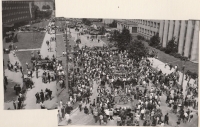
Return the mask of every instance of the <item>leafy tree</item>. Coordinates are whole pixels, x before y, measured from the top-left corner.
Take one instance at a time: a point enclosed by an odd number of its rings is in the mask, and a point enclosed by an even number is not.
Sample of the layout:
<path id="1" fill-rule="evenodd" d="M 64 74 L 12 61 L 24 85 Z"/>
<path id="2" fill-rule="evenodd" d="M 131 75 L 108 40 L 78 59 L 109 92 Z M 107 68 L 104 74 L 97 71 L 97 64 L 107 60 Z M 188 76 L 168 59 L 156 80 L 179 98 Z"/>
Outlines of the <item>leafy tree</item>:
<path id="1" fill-rule="evenodd" d="M 117 28 L 117 22 L 118 21 L 114 20 L 113 21 L 110 25 L 109 23 L 109 27 L 116 28 Z"/>
<path id="2" fill-rule="evenodd" d="M 47 19 L 51 17 L 52 13 L 52 11 L 51 10 L 45 11 L 41 11 L 39 10 L 35 12 L 36 14 L 35 13 L 36 20 L 37 18 L 42 19 L 46 18 Z"/>
<path id="3" fill-rule="evenodd" d="M 50 9 L 52 8 L 48 5 L 46 5 L 46 9 Z"/>
<path id="4" fill-rule="evenodd" d="M 137 39 L 140 40 L 145 40 L 145 38 L 143 36 L 139 35 L 137 35 Z"/>
<path id="5" fill-rule="evenodd" d="M 158 32 L 157 34 L 151 37 L 150 40 L 149 45 L 153 47 L 155 47 L 159 46 L 160 42 L 160 38 Z"/>
<path id="6" fill-rule="evenodd" d="M 90 26 L 92 24 L 91 21 L 86 18 L 83 18 L 82 20 L 83 24 Z"/>
<path id="7" fill-rule="evenodd" d="M 103 25 L 100 29 L 100 35 L 104 35 L 106 32 L 106 30 L 104 26 Z"/>
<path id="8" fill-rule="evenodd" d="M 178 45 L 176 41 L 175 42 L 175 37 L 173 37 L 168 43 L 166 47 L 166 53 L 177 53 L 178 51 Z"/>
<path id="9" fill-rule="evenodd" d="M 117 34 L 116 40 L 118 49 L 124 51 L 122 50 L 126 50 L 127 46 L 128 46 L 132 39 L 132 37 L 129 30 L 125 28 L 124 28 L 120 34 L 118 36 Z"/>
<path id="10" fill-rule="evenodd" d="M 102 22 L 103 20 L 104 19 L 99 19 L 99 22 Z"/>
<path id="11" fill-rule="evenodd" d="M 111 35 L 109 39 L 110 42 L 116 41 L 119 34 L 120 34 L 119 31 L 115 30 L 114 31 Z"/>
<path id="12" fill-rule="evenodd" d="M 42 9 L 47 9 L 47 7 L 48 6 L 44 5 L 43 4 Z"/>
<path id="13" fill-rule="evenodd" d="M 127 48 L 129 55 L 127 56 L 131 59 L 136 59 L 134 60 L 139 61 L 143 58 L 141 57 L 147 57 L 148 53 L 148 50 L 142 42 L 138 40 L 134 40 L 133 42 L 129 43 L 129 46 L 128 44 Z"/>

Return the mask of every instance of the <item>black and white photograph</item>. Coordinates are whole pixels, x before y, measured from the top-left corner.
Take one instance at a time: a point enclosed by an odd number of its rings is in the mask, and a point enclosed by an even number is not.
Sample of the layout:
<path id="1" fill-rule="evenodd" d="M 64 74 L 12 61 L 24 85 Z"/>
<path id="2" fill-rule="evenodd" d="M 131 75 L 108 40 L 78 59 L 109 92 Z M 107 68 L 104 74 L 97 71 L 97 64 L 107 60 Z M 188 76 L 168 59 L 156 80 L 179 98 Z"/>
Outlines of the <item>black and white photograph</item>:
<path id="1" fill-rule="evenodd" d="M 55 109 L 57 100 L 56 77 L 56 64 L 55 57 L 56 59 L 55 38 L 55 26 L 53 20 L 55 17 L 55 1 L 53 0 L 11 0 L 2 0 L 2 35 L 3 49 L 2 47 L 3 55 L 3 59 L 4 85 L 4 110 L 36 109 Z"/>
<path id="2" fill-rule="evenodd" d="M 114 19 L 92 18 L 75 18 L 55 17 L 56 35 L 57 61 L 59 61 L 57 87 L 59 94 L 57 94 L 58 110 L 57 117 L 59 126 L 75 125 L 80 126 L 86 126 L 90 125 L 97 126 L 160 126 L 183 127 L 198 127 L 198 76 L 199 44 L 199 20 L 165 20 L 131 19 Z"/>

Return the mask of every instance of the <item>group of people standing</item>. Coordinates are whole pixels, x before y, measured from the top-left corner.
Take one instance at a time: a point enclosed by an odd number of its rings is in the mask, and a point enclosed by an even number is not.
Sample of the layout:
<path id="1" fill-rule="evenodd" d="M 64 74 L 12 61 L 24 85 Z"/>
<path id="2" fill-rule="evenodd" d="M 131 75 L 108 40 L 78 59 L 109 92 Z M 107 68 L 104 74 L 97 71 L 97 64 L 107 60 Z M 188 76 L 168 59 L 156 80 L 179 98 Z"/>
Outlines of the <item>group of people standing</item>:
<path id="1" fill-rule="evenodd" d="M 188 103 L 182 98 L 183 94 L 182 88 L 179 87 L 177 82 L 180 76 L 176 75 L 177 68 L 173 73 L 169 74 L 165 74 L 161 71 L 162 70 L 158 71 L 151 67 L 152 62 L 146 58 L 144 58 L 140 61 L 132 60 L 128 58 L 128 54 L 126 51 L 122 52 L 116 51 L 112 51 L 105 47 L 101 48 L 92 48 L 84 47 L 74 56 L 73 61 L 75 65 L 73 71 L 70 76 L 72 80 L 70 80 L 69 85 L 70 91 L 69 91 L 71 103 L 78 102 L 79 104 L 79 110 L 82 111 L 82 108 L 85 114 L 93 114 L 95 122 L 99 121 L 99 124 L 106 124 L 110 120 L 117 119 L 117 125 L 122 126 L 126 125 L 129 126 L 137 126 L 141 125 L 146 126 L 155 125 L 164 125 L 170 123 L 169 112 L 163 111 L 160 106 L 165 104 L 170 110 L 170 107 L 175 107 L 171 105 L 180 105 L 175 108 L 178 114 L 178 118 L 177 124 L 181 124 L 179 118 L 183 116 L 182 114 L 186 114 L 186 110 L 187 106 L 184 105 Z M 126 105 L 128 104 L 129 106 L 120 106 L 122 101 Z M 166 102 L 163 102 L 163 97 L 166 96 L 167 98 Z M 95 94 L 92 90 L 96 87 L 97 91 Z"/>

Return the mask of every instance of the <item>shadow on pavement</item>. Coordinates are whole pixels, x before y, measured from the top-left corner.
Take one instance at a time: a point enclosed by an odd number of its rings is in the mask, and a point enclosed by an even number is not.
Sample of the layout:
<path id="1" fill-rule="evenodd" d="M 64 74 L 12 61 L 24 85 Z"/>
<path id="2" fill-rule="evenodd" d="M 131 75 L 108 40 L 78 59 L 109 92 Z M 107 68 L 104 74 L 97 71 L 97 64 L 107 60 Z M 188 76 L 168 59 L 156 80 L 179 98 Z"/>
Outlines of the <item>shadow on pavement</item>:
<path id="1" fill-rule="evenodd" d="M 4 102 L 7 103 L 12 102 L 10 101 L 16 100 L 17 95 L 16 94 L 14 88 L 15 84 L 18 84 L 14 82 L 13 81 L 8 79 L 8 83 L 7 87 L 6 85 L 7 89 L 8 90 L 4 91 Z"/>

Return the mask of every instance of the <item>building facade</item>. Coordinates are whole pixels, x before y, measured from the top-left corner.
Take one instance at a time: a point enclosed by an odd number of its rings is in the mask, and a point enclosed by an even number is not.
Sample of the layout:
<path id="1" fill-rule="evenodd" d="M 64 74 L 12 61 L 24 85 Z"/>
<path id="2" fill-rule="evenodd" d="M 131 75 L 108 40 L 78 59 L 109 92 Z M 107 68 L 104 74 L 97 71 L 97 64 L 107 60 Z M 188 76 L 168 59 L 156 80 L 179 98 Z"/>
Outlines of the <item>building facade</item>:
<path id="1" fill-rule="evenodd" d="M 127 28 L 130 30 L 131 25 L 128 24 L 127 21 L 130 22 L 137 24 L 137 32 L 140 36 L 141 35 L 147 39 L 149 39 L 157 33 L 159 34 L 160 40 L 163 47 L 166 47 L 169 41 L 174 37 L 175 37 L 175 40 L 178 44 L 178 53 L 184 56 L 189 58 L 192 62 L 198 63 L 199 39 L 199 33 L 200 29 L 199 25 L 200 21 L 196 20 L 145 20 L 136 19 L 132 20 L 124 20 L 118 21 L 117 27 L 120 32 L 123 28 Z M 131 30 L 130 33 L 132 33 Z"/>
<path id="2" fill-rule="evenodd" d="M 12 25 L 19 22 L 25 21 L 29 21 L 33 19 L 34 19 L 34 15 L 33 2 L 29 1 L 2 1 L 2 21 L 4 26 L 8 25 Z"/>
<path id="3" fill-rule="evenodd" d="M 117 28 L 120 32 L 121 31 L 125 28 L 129 30 L 131 34 L 136 33 L 137 33 L 138 24 L 136 23 L 132 20 L 119 19 L 115 21 L 117 21 Z"/>
<path id="4" fill-rule="evenodd" d="M 175 39 L 178 44 L 178 53 L 186 57 L 190 58 L 190 60 L 194 62 L 198 62 L 198 54 L 199 32 L 199 21 L 197 20 L 164 20 L 160 22 L 162 24 L 160 28 L 160 31 L 164 31 L 158 34 L 161 40 L 163 47 L 166 47 L 167 43 L 174 37 L 175 37 Z"/>
<path id="5" fill-rule="evenodd" d="M 104 19 L 103 18 L 102 23 L 107 24 L 111 24 L 114 20 L 115 19 Z"/>

